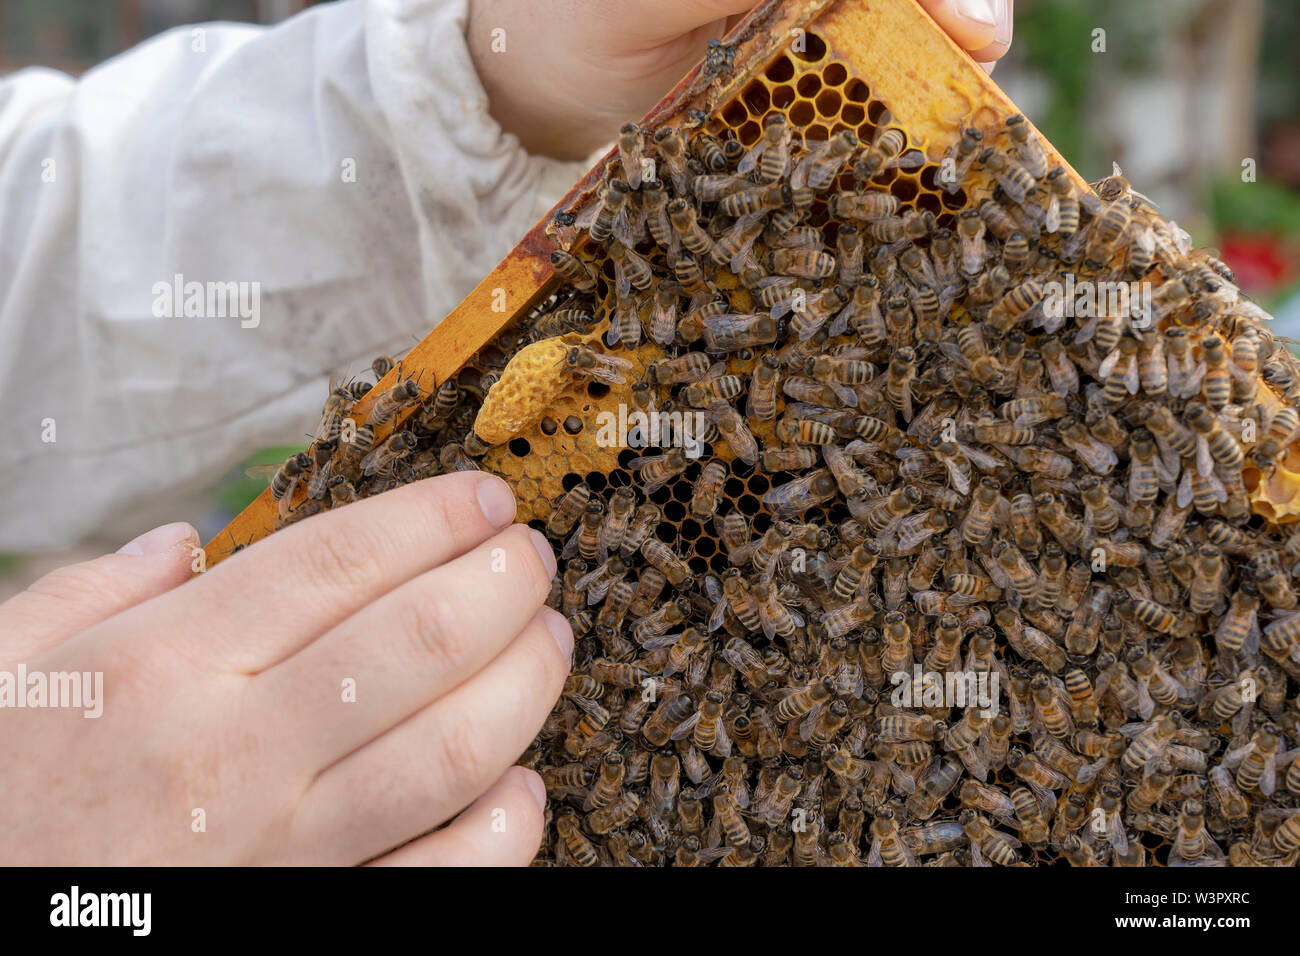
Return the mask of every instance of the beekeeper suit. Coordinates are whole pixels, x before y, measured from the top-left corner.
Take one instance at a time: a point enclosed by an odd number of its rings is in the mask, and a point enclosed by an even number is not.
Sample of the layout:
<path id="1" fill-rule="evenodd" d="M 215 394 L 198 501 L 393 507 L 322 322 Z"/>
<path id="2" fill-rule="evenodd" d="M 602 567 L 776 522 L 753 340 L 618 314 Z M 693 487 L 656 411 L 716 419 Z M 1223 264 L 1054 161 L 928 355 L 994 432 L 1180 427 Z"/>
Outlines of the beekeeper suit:
<path id="1" fill-rule="evenodd" d="M 177 512 L 252 450 L 270 444 L 303 445 L 319 416 L 331 370 L 361 372 L 378 353 L 406 350 L 456 305 L 583 172 L 581 166 L 531 156 L 491 118 L 464 39 L 467 0 L 360 0 L 316 8 L 273 28 L 226 24 L 177 28 L 74 78 L 37 68 L 0 78 L 0 414 L 0 552 L 60 548 L 105 527 L 134 531 L 190 514 Z"/>

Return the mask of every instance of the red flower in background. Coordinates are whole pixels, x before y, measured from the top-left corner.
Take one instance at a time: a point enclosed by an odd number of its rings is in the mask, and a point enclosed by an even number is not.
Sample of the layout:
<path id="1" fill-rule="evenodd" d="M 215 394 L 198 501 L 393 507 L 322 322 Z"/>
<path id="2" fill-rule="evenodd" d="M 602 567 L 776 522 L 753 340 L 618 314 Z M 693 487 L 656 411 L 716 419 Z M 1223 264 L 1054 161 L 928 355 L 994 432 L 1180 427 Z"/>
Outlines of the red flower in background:
<path id="1" fill-rule="evenodd" d="M 1276 236 L 1227 232 L 1219 237 L 1220 256 L 1236 274 L 1238 286 L 1253 294 L 1267 294 L 1290 282 L 1298 274 L 1295 265 L 1298 253 L 1295 243 L 1288 243 Z"/>

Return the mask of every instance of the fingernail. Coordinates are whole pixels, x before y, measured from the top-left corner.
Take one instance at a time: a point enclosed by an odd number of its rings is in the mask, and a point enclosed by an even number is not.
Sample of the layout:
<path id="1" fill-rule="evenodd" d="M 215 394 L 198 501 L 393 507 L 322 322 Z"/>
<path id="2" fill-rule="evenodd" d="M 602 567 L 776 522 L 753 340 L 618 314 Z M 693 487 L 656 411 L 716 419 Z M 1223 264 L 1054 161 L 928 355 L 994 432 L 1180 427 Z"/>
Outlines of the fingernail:
<path id="1" fill-rule="evenodd" d="M 998 21 L 988 0 L 957 0 L 956 7 L 958 14 L 967 19 L 985 26 L 995 27 Z"/>
<path id="2" fill-rule="evenodd" d="M 545 612 L 545 623 L 557 644 L 565 660 L 571 660 L 574 646 L 574 635 L 571 625 L 565 617 L 552 609 L 547 608 Z"/>
<path id="3" fill-rule="evenodd" d="M 1010 0 L 993 0 L 994 6 L 994 13 L 997 26 L 995 42 L 1009 46 L 1013 38 L 1014 20 L 1010 7 Z"/>
<path id="4" fill-rule="evenodd" d="M 198 532 L 187 522 L 175 522 L 155 528 L 135 538 L 117 550 L 116 555 L 144 556 L 161 554 L 189 540 L 196 546 L 198 542 Z"/>
<path id="5" fill-rule="evenodd" d="M 503 528 L 514 520 L 516 513 L 516 502 L 513 493 L 504 481 L 495 477 L 489 477 L 479 482 L 476 492 L 478 501 L 485 516 L 494 528 Z"/>
<path id="6" fill-rule="evenodd" d="M 528 788 L 537 801 L 540 808 L 544 811 L 546 806 L 547 796 L 544 782 L 538 773 L 529 769 L 526 773 L 526 781 Z"/>
<path id="7" fill-rule="evenodd" d="M 557 569 L 556 558 L 548 541 L 542 534 L 534 529 L 530 529 L 530 535 L 533 544 L 547 570 L 548 577 L 554 577 Z"/>

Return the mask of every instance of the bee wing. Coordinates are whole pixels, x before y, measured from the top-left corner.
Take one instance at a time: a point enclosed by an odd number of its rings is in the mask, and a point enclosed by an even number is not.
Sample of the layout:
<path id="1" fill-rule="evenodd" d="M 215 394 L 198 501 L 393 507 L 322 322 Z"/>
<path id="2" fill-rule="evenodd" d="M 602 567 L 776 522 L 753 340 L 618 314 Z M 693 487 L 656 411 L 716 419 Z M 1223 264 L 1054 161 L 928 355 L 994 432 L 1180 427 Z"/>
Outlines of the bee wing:
<path id="1" fill-rule="evenodd" d="M 602 362 L 592 368 L 589 373 L 591 377 L 606 384 L 613 385 L 625 384 L 627 380 L 620 367 Z M 631 368 L 631 362 L 626 362 L 626 368 Z"/>
<path id="2" fill-rule="evenodd" d="M 583 230 L 589 229 L 602 208 L 607 187 L 602 184 L 598 194 L 590 199 L 587 205 L 577 215 L 574 220 L 575 226 Z"/>
<path id="3" fill-rule="evenodd" d="M 737 173 L 743 176 L 748 174 L 756 168 L 761 157 L 767 146 L 768 140 L 762 136 L 746 153 L 741 159 L 737 167 Z"/>
<path id="4" fill-rule="evenodd" d="M 882 855 L 881 851 L 882 847 L 882 842 L 879 837 L 874 837 L 866 861 L 866 866 L 870 868 L 878 868 L 883 866 Z"/>
<path id="5" fill-rule="evenodd" d="M 916 789 L 916 781 L 913 776 L 891 762 L 888 764 L 894 789 L 899 793 L 905 795 L 911 795 Z"/>
<path id="6" fill-rule="evenodd" d="M 281 467 L 283 463 L 274 463 L 270 464 L 255 465 L 247 467 L 244 472 L 247 477 L 259 480 L 265 481 L 269 484 Z"/>
<path id="7" fill-rule="evenodd" d="M 1121 354 L 1119 349 L 1115 347 L 1102 361 L 1098 369 L 1097 378 L 1103 379 L 1109 376 L 1118 362 Z"/>
<path id="8" fill-rule="evenodd" d="M 696 854 L 701 863 L 710 863 L 728 856 L 732 853 L 733 848 L 729 846 L 718 846 L 718 847 L 707 849 L 702 849 Z"/>
<path id="9" fill-rule="evenodd" d="M 719 719 L 716 728 L 716 738 L 715 745 L 709 752 L 716 757 L 725 759 L 731 755 L 733 747 L 732 741 L 725 728 L 725 722 Z M 737 802 L 744 810 L 745 804 L 741 804 L 738 796 Z M 746 804 L 749 797 L 746 793 Z"/>
<path id="10" fill-rule="evenodd" d="M 670 739 L 675 740 L 681 740 L 691 734 L 700 720 L 702 713 L 698 710 L 676 727 L 670 735 Z"/>
<path id="11" fill-rule="evenodd" d="M 857 393 L 851 388 L 844 384 L 836 382 L 827 383 L 840 401 L 842 405 L 848 408 L 857 408 L 859 401 Z"/>
<path id="12" fill-rule="evenodd" d="M 1254 750 L 1255 746 L 1254 741 L 1251 741 L 1242 746 L 1228 751 L 1224 755 L 1221 761 L 1221 765 L 1227 769 L 1231 770 L 1236 768 L 1248 754 Z"/>
<path id="13" fill-rule="evenodd" d="M 1275 753 L 1266 758 L 1265 763 L 1259 785 L 1260 792 L 1267 797 L 1272 795 L 1276 788 L 1277 755 Z"/>
<path id="14" fill-rule="evenodd" d="M 897 157 L 888 161 L 884 168 L 888 169 L 897 167 L 906 170 L 918 169 L 925 164 L 926 160 L 925 154 L 920 149 L 907 149 Z"/>
<path id="15" fill-rule="evenodd" d="M 1185 508 L 1193 501 L 1192 478 L 1191 471 L 1184 469 L 1177 488 L 1176 497 L 1176 503 L 1179 508 Z"/>
<path id="16" fill-rule="evenodd" d="M 645 650 L 654 650 L 675 645 L 681 636 L 679 631 L 678 633 L 667 634 L 647 640 L 642 646 Z M 663 676 L 667 677 L 673 675 L 666 669 Z"/>
<path id="17" fill-rule="evenodd" d="M 615 283 L 615 288 L 620 299 L 625 299 L 630 296 L 631 288 L 631 281 L 623 264 L 623 256 L 614 256 Z"/>
<path id="18" fill-rule="evenodd" d="M 710 614 L 707 625 L 707 631 L 711 633 L 716 632 L 725 623 L 725 614 L 729 604 L 728 600 L 724 597 L 715 604 Z M 740 670 L 730 659 L 729 652 L 724 649 L 719 652 L 720 656 L 735 668 Z"/>
<path id="19" fill-rule="evenodd" d="M 1130 394 L 1137 394 L 1141 386 L 1140 372 L 1137 358 L 1134 357 L 1129 360 L 1129 364 L 1124 377 L 1126 387 Z"/>

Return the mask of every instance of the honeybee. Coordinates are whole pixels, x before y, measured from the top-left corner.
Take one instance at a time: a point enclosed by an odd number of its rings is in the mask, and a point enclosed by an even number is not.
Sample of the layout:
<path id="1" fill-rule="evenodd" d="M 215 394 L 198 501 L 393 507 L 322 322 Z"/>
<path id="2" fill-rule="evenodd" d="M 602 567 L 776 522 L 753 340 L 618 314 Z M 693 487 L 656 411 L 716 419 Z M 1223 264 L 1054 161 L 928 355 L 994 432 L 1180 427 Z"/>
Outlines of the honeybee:
<path id="1" fill-rule="evenodd" d="M 282 521 L 288 513 L 295 489 L 313 467 L 313 459 L 306 453 L 297 453 L 278 465 L 251 466 L 246 471 L 247 476 L 255 478 L 269 478 L 269 487 L 272 498 L 279 503 L 279 515 Z"/>
<path id="2" fill-rule="evenodd" d="M 569 252 L 562 250 L 556 250 L 551 255 L 550 259 L 552 266 L 562 279 L 571 285 L 580 293 L 590 293 L 596 290 L 597 284 L 596 276 L 587 264 Z"/>
<path id="3" fill-rule="evenodd" d="M 789 147 L 792 131 L 784 114 L 774 111 L 766 120 L 761 138 L 739 161 L 737 172 L 742 176 L 756 170 L 760 179 L 772 184 L 786 177 L 790 159 Z"/>
<path id="4" fill-rule="evenodd" d="M 624 384 L 627 380 L 624 373 L 632 368 L 633 364 L 630 360 L 600 352 L 587 346 L 574 346 L 566 351 L 563 361 L 565 368 L 574 373 L 610 385 Z"/>
<path id="5" fill-rule="evenodd" d="M 1017 204 L 1023 204 L 1029 194 L 1035 187 L 1034 179 L 1019 162 L 989 147 L 979 154 L 978 160 L 993 176 L 1008 198 Z"/>
<path id="6" fill-rule="evenodd" d="M 981 150 L 983 135 L 981 131 L 972 127 L 962 129 L 957 139 L 944 155 L 937 178 L 942 187 L 950 194 L 955 194 L 963 185 L 976 158 Z"/>

